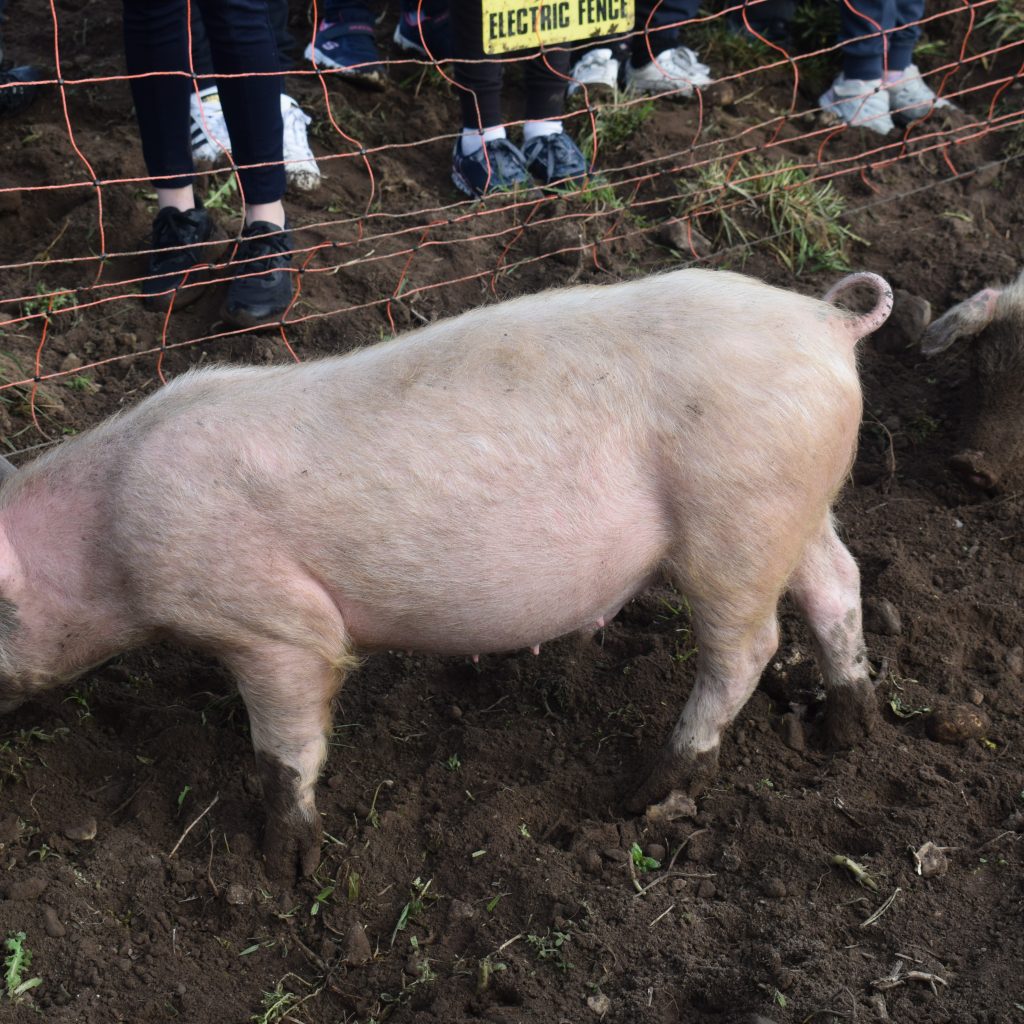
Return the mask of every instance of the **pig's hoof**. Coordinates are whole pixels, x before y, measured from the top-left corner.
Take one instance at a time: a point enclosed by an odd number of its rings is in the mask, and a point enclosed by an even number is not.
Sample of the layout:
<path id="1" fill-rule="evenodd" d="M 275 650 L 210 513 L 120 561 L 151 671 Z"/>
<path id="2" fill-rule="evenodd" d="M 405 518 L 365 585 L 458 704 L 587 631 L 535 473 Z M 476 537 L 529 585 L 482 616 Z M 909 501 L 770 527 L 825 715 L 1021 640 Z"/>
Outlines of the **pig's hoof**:
<path id="1" fill-rule="evenodd" d="M 873 687 L 868 681 L 864 680 L 848 686 L 836 687 L 828 692 L 825 719 L 825 730 L 827 743 L 834 748 L 845 749 L 859 745 L 875 732 L 880 719 Z"/>
<path id="2" fill-rule="evenodd" d="M 310 877 L 319 865 L 322 830 L 318 816 L 312 822 L 293 814 L 286 820 L 268 821 L 263 844 L 266 874 L 271 879 L 287 882 L 293 881 L 298 877 Z"/>
<path id="3" fill-rule="evenodd" d="M 675 754 L 663 752 L 658 762 L 643 784 L 626 803 L 630 813 L 638 814 L 643 813 L 653 806 L 667 803 L 669 799 L 685 795 L 696 796 L 713 780 L 717 773 L 718 759 L 718 747 L 713 750 L 697 754 Z"/>

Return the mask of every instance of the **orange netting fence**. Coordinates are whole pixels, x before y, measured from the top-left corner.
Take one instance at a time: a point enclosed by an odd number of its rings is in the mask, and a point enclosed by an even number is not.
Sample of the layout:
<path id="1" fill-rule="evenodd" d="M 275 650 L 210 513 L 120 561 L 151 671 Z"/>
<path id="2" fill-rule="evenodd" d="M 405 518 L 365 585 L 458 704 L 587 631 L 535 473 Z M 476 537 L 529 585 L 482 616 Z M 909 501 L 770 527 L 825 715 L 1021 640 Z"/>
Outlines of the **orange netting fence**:
<path id="1" fill-rule="evenodd" d="M 273 330 L 290 357 L 299 359 L 302 325 L 379 309 L 384 330 L 395 330 L 393 306 L 477 280 L 489 285 L 541 261 L 550 266 L 549 284 L 579 276 L 570 256 L 599 269 L 609 246 L 638 243 L 673 218 L 683 262 L 699 263 L 709 255 L 694 243 L 708 221 L 748 209 L 759 200 L 857 178 L 862 197 L 846 200 L 845 218 L 1018 160 L 1024 153 L 1024 8 L 1006 0 L 945 0 L 928 4 L 923 20 L 927 83 L 958 108 L 954 118 L 929 114 L 884 137 L 823 118 L 803 84 L 839 67 L 840 46 L 834 42 L 789 51 L 759 34 L 751 20 L 762 0 L 719 4 L 681 27 L 731 55 L 716 68 L 715 96 L 700 90 L 677 107 L 683 130 L 666 152 L 638 149 L 634 158 L 606 143 L 608 124 L 641 126 L 653 107 L 673 98 L 621 95 L 602 105 L 585 89 L 564 122 L 592 159 L 597 178 L 575 198 L 554 193 L 498 194 L 481 201 L 455 198 L 443 166 L 421 192 L 433 201 L 410 201 L 410 189 L 383 189 L 381 166 L 387 160 L 387 177 L 419 151 L 448 152 L 461 127 L 453 114 L 450 131 L 396 140 L 385 117 L 375 125 L 352 115 L 344 83 L 335 72 L 307 64 L 286 72 L 288 85 L 304 90 L 302 103 L 315 119 L 314 150 L 324 174 L 345 178 L 345 202 L 317 207 L 315 194 L 293 217 L 295 299 Z M 193 319 L 182 337 L 175 303 L 162 315 L 132 314 L 153 340 L 62 367 L 50 358 L 49 337 L 64 324 L 107 314 L 116 304 L 136 306 L 148 249 L 123 236 L 113 197 L 137 197 L 150 187 L 145 173 L 99 174 L 91 153 L 97 129 L 81 130 L 82 113 L 100 90 L 127 89 L 127 75 L 65 75 L 64 49 L 90 7 L 68 12 L 51 0 L 52 53 L 18 55 L 53 70 L 44 83 L 54 101 L 31 117 L 60 128 L 66 151 L 61 177 L 41 180 L 26 141 L 13 178 L 0 185 L 0 207 L 21 218 L 27 247 L 6 250 L 0 263 L 0 333 L 34 340 L 33 366 L 0 382 L 0 394 L 14 388 L 26 393 L 33 421 L 41 433 L 35 402 L 38 385 L 117 363 L 147 359 L 161 380 L 167 352 L 248 333 Z M 49 203 L 80 205 L 85 196 L 93 212 L 88 233 L 65 225 L 44 249 L 34 238 L 34 211 Z M 416 94 L 453 79 L 449 64 L 382 55 L 394 82 L 407 76 L 406 88 Z M 755 233 L 719 236 L 716 256 L 775 243 L 791 229 L 782 222 Z M 889 189 L 877 182 L 877 173 L 900 162 L 927 160 L 928 172 L 909 188 Z M 374 283 L 357 301 L 337 301 L 334 291 L 310 286 L 343 270 Z M 754 39 L 739 46 L 724 41 L 729 17 L 745 20 Z M 475 244 L 478 265 L 453 273 L 447 256 Z M 224 167 L 197 170 L 197 188 L 208 179 L 223 181 Z M 556 243 L 523 251 L 523 239 L 540 234 Z M 393 114 L 402 104 L 402 87 L 395 87 L 389 101 Z M 979 157 L 981 140 L 997 140 L 991 156 Z M 578 56 L 590 44 L 568 43 L 557 46 Z M 771 96 L 771 104 L 745 104 L 760 91 Z M 220 286 L 204 279 L 183 287 L 206 289 Z M 14 451 L 38 448 L 22 435 Z M 523 56 L 494 57 L 513 65 Z M 137 153 L 124 163 L 141 169 Z M 314 3 L 308 33 L 319 16 Z M 52 132 L 39 144 L 54 147 Z"/>

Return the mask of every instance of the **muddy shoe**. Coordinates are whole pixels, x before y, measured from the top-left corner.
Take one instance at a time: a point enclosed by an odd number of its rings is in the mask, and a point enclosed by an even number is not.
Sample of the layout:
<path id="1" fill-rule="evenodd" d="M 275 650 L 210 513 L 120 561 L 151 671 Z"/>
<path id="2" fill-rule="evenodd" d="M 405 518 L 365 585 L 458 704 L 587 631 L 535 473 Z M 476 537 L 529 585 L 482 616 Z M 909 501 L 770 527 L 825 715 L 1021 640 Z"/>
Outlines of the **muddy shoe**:
<path id="1" fill-rule="evenodd" d="M 291 303 L 295 291 L 290 268 L 292 242 L 290 232 L 268 222 L 256 221 L 245 228 L 232 263 L 234 275 L 229 285 L 224 311 L 225 318 L 235 326 L 250 327 L 277 322 Z"/>
<path id="2" fill-rule="evenodd" d="M 205 279 L 207 268 L 195 269 L 212 261 L 213 255 L 210 247 L 201 245 L 214 237 L 214 222 L 201 206 L 185 212 L 166 206 L 159 211 L 154 221 L 152 232 L 152 247 L 155 251 L 150 254 L 147 277 L 142 281 L 142 294 L 146 308 L 158 311 L 166 310 L 174 300 L 178 307 L 190 303 L 199 297 L 202 288 L 190 286 Z"/>

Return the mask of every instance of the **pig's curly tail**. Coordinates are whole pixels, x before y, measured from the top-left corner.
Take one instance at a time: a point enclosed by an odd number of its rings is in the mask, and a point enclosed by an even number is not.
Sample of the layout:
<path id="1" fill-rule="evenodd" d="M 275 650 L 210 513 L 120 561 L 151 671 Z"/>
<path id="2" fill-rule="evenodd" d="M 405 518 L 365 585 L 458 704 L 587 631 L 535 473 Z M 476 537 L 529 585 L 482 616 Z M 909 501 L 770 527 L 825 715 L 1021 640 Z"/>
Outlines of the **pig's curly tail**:
<path id="1" fill-rule="evenodd" d="M 823 297 L 823 301 L 834 305 L 837 297 L 846 290 L 857 284 L 869 285 L 875 293 L 876 299 L 874 307 L 864 314 L 854 315 L 847 319 L 844 326 L 850 333 L 854 343 L 876 330 L 888 319 L 893 307 L 893 292 L 888 283 L 879 275 L 869 272 L 859 272 L 844 277 L 830 288 Z"/>

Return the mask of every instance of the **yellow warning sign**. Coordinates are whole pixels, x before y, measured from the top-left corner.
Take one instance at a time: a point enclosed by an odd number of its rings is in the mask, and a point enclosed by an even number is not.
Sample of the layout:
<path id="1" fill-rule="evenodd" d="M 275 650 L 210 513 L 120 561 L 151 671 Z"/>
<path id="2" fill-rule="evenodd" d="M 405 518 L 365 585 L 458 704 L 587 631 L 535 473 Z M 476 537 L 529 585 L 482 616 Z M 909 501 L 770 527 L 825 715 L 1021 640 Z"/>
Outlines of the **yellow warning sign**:
<path id="1" fill-rule="evenodd" d="M 581 40 L 593 37 L 619 34 L 633 30 L 634 24 L 634 0 L 545 0 L 541 2 L 526 0 L 482 0 L 483 21 L 482 32 L 484 53 L 495 54 Z"/>

